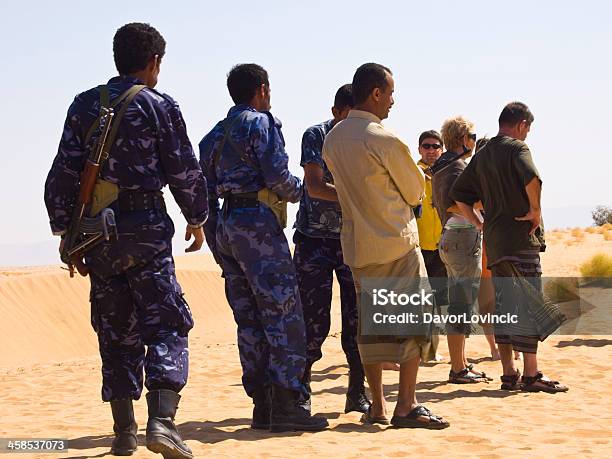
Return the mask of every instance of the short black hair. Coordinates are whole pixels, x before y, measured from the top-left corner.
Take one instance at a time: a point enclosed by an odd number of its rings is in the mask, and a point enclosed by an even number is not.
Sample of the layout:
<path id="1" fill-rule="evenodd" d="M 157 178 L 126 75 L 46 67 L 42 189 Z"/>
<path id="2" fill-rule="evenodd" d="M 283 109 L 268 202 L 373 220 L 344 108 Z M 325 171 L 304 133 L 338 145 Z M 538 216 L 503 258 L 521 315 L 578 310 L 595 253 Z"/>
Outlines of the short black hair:
<path id="1" fill-rule="evenodd" d="M 354 105 L 352 89 L 352 84 L 345 84 L 338 89 L 335 96 L 334 103 L 334 107 L 338 109 L 338 110 L 342 110 L 348 107 L 352 108 Z"/>
<path id="2" fill-rule="evenodd" d="M 439 141 L 440 143 L 443 148 L 444 144 L 442 138 L 440 134 L 440 133 L 435 130 L 429 130 L 420 134 L 418 142 L 420 146 L 425 139 L 429 138 L 433 138 Z"/>
<path id="3" fill-rule="evenodd" d="M 153 27 L 148 24 L 142 23 L 130 23 L 123 26 L 116 31 L 113 41 L 113 49 L 115 65 L 120 75 L 125 75 L 145 69 L 150 60 L 156 55 L 161 59 L 164 56 L 166 43 L 161 34 Z"/>
<path id="4" fill-rule="evenodd" d="M 499 126 L 515 126 L 523 120 L 530 124 L 534 121 L 534 117 L 527 105 L 521 102 L 511 102 L 504 107 L 499 117 Z"/>
<path id="5" fill-rule="evenodd" d="M 365 102 L 374 89 L 377 88 L 386 89 L 388 85 L 387 78 L 387 73 L 392 74 L 390 69 L 380 64 L 374 63 L 367 63 L 360 66 L 356 71 L 353 78 L 352 85 L 354 104 L 357 105 Z"/>
<path id="6" fill-rule="evenodd" d="M 252 64 L 239 64 L 234 66 L 227 75 L 227 86 L 231 97 L 236 105 L 249 103 L 255 95 L 256 91 L 262 84 L 269 85 L 269 80 L 267 71 L 259 65 L 251 63 Z"/>

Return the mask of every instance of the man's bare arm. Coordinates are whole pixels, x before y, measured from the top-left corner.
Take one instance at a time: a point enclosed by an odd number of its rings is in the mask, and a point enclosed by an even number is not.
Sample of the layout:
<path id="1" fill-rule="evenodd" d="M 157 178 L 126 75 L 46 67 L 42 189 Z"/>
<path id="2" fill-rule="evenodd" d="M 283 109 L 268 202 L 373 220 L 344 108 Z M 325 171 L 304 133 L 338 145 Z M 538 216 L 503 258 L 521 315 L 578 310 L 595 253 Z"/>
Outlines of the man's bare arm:
<path id="1" fill-rule="evenodd" d="M 525 187 L 529 202 L 530 208 L 528 213 L 521 217 L 515 217 L 515 220 L 520 221 L 530 221 L 532 225 L 529 234 L 532 235 L 539 226 L 541 222 L 541 180 L 536 176 Z"/>
<path id="2" fill-rule="evenodd" d="M 304 181 L 305 181 L 308 194 L 311 198 L 337 202 L 338 198 L 334 184 L 326 183 L 325 181 L 323 168 L 319 164 L 310 163 L 305 165 L 304 166 Z"/>

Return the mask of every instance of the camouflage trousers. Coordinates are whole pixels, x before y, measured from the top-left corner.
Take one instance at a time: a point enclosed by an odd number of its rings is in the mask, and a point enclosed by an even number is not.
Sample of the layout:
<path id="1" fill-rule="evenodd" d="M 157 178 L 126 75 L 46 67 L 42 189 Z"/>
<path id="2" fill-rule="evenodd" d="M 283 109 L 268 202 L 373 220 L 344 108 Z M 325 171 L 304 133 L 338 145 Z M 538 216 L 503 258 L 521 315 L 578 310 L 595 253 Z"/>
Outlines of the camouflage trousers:
<path id="1" fill-rule="evenodd" d="M 266 388 L 273 384 L 298 392 L 302 396 L 307 397 L 307 391 L 301 382 L 306 364 L 305 352 L 306 340 L 304 323 L 295 270 L 286 238 L 272 211 L 263 205 L 253 208 L 237 208 L 230 211 L 223 209 L 217 227 L 217 251 L 222 265 L 227 299 L 232 309 L 237 328 L 238 346 L 243 373 L 242 382 L 247 394 L 252 397 L 256 390 Z"/>
<path id="2" fill-rule="evenodd" d="M 351 373 L 356 376 L 363 375 L 363 369 L 356 339 L 358 328 L 358 314 L 355 287 L 350 269 L 344 262 L 340 240 L 331 238 L 313 238 L 296 231 L 293 239 L 295 244 L 294 261 L 297 273 L 301 299 L 303 306 L 307 340 L 307 360 L 310 367 L 315 362 L 322 358 L 321 348 L 330 331 L 333 273 L 335 272 L 340 289 L 342 326 L 341 341 L 342 348 L 346 356 Z"/>
<path id="3" fill-rule="evenodd" d="M 124 213 L 117 216 L 119 236 L 117 241 L 105 243 L 94 248 L 87 256 L 86 261 L 90 269 L 91 291 L 91 323 L 98 336 L 99 347 L 102 363 L 102 400 L 107 401 L 140 397 L 143 385 L 143 368 L 146 375 L 145 385 L 149 390 L 168 389 L 179 392 L 186 383 L 188 374 L 188 332 L 193 326 L 192 316 L 176 278 L 171 249 L 171 243 L 174 227 L 171 220 L 165 213 L 158 211 Z"/>

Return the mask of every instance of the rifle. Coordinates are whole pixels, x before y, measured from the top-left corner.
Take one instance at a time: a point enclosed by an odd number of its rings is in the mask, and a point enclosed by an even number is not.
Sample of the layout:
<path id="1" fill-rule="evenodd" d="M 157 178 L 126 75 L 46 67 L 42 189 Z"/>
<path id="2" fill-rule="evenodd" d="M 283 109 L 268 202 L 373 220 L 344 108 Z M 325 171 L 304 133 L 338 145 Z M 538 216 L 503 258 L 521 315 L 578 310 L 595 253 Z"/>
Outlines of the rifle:
<path id="1" fill-rule="evenodd" d="M 92 149 L 80 178 L 79 192 L 77 200 L 68 229 L 64 237 L 64 244 L 60 259 L 69 266 L 70 277 L 74 277 L 74 270 L 75 264 L 83 276 L 87 274 L 80 269 L 80 262 L 85 252 L 104 240 L 108 240 L 112 237 L 116 238 L 117 232 L 113 209 L 105 208 L 98 217 L 90 218 L 85 216 L 85 212 L 92 200 L 93 193 L 99 174 L 101 165 L 105 160 L 105 146 L 114 116 L 113 108 L 101 107 L 100 123 L 101 133 Z"/>
<path id="2" fill-rule="evenodd" d="M 74 271 L 75 265 L 80 274 L 84 276 L 87 272 L 81 261 L 85 252 L 102 242 L 117 239 L 117 229 L 114 211 L 107 207 L 93 209 L 94 213 L 100 212 L 98 216 L 92 214 L 85 216 L 87 210 L 92 211 L 92 198 L 96 189 L 101 167 L 108 158 L 110 147 L 113 143 L 116 136 L 120 122 L 127 108 L 136 95 L 147 86 L 135 84 L 110 103 L 108 87 L 102 84 L 99 88 L 100 94 L 100 114 L 88 131 L 85 138 L 85 145 L 87 145 L 95 131 L 100 127 L 101 133 L 92 149 L 80 178 L 79 192 L 77 200 L 68 229 L 64 237 L 64 243 L 61 253 L 61 260 L 68 265 L 70 276 L 74 278 Z M 119 103 L 123 103 L 116 115 L 114 109 Z"/>

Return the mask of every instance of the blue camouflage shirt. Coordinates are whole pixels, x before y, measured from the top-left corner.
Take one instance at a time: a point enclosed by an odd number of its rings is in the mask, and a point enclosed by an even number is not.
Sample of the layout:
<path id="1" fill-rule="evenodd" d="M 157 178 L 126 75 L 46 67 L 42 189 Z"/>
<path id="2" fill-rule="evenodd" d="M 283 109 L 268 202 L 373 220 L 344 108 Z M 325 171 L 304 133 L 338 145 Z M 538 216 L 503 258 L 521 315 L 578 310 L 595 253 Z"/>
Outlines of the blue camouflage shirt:
<path id="1" fill-rule="evenodd" d="M 226 120 L 220 121 L 199 143 L 200 157 L 200 164 L 206 178 L 211 212 L 209 220 L 205 226 L 208 244 L 213 246 L 216 220 L 219 209 L 218 199 L 229 193 L 233 194 L 255 192 L 267 187 L 286 201 L 297 202 L 302 194 L 302 185 L 300 179 L 292 175 L 288 169 L 288 156 L 285 150 L 285 142 L 281 131 L 282 123 L 267 112 L 260 112 L 245 104 L 233 106 L 229 111 Z M 229 134 L 235 145 L 243 150 L 245 156 L 244 160 L 236 155 L 226 154 L 231 148 L 227 140 L 217 162 L 214 155 L 225 135 L 224 122 L 231 123 Z"/>
<path id="2" fill-rule="evenodd" d="M 300 204 L 294 227 L 304 235 L 312 237 L 339 238 L 342 224 L 341 209 L 338 202 L 316 199 L 309 196 L 306 190 L 306 184 L 303 185 L 305 189 Z M 329 120 L 306 129 L 302 141 L 301 167 L 307 164 L 317 164 L 323 169 L 325 182 L 333 184 L 333 178 L 322 157 L 322 150 L 325 137 L 333 126 L 333 120 Z"/>
<path id="3" fill-rule="evenodd" d="M 108 158 L 101 170 L 101 178 L 118 185 L 120 190 L 127 190 L 148 192 L 161 190 L 167 183 L 188 224 L 199 226 L 206 220 L 208 212 L 206 182 L 193 151 L 179 107 L 171 97 L 150 88 L 145 88 L 138 93 L 124 113 Z M 90 145 L 84 145 L 84 139 L 90 127 L 100 113 L 100 94 L 97 87 L 77 95 L 69 108 L 58 150 L 45 184 L 45 201 L 53 234 L 62 234 L 67 229 L 78 191 L 79 176 L 85 165 L 91 145 L 95 142 L 95 134 L 90 140 Z M 138 79 L 127 76 L 110 78 L 108 85 L 111 101 L 135 84 L 143 84 Z"/>

